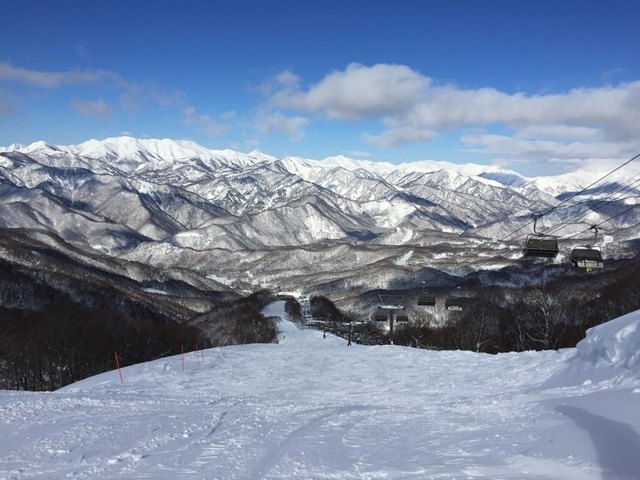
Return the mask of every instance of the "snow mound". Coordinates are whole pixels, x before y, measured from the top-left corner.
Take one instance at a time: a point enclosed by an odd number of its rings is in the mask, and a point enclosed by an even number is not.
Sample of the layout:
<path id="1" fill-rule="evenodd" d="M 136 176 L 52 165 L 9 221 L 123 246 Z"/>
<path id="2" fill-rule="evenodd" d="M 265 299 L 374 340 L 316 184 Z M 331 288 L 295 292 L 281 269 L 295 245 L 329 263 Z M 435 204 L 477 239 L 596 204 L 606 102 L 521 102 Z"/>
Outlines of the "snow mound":
<path id="1" fill-rule="evenodd" d="M 640 379 L 640 310 L 625 315 L 588 330 L 586 338 L 579 342 L 576 348 L 576 354 L 568 360 L 568 368 L 552 379 L 552 383 L 588 383 L 595 382 L 599 383 L 606 380 L 617 382 Z"/>
<path id="2" fill-rule="evenodd" d="M 630 369 L 640 366 L 640 311 L 636 311 L 589 330 L 586 338 L 577 345 L 578 355 L 583 359 L 596 364 L 603 364 Z"/>

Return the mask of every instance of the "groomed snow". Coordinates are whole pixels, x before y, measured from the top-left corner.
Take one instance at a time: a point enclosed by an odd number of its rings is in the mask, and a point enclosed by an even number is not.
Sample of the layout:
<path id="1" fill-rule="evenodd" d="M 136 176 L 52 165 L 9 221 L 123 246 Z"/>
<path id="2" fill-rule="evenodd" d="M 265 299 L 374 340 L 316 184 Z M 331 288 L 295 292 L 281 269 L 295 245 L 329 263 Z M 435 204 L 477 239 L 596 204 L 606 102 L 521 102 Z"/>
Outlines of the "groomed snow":
<path id="1" fill-rule="evenodd" d="M 592 330 L 576 350 L 488 355 L 457 351 L 428 351 L 392 346 L 350 346 L 342 339 L 311 330 L 301 330 L 284 316 L 282 301 L 268 306 L 267 315 L 281 316 L 279 344 L 235 346 L 205 350 L 203 365 L 193 352 L 186 357 L 184 372 L 179 355 L 125 368 L 123 385 L 116 371 L 98 375 L 52 393 L 0 392 L 0 479 L 48 478 L 251 479 L 496 479 L 628 480 L 640 478 L 640 386 L 638 356 L 640 313 L 636 312 Z"/>

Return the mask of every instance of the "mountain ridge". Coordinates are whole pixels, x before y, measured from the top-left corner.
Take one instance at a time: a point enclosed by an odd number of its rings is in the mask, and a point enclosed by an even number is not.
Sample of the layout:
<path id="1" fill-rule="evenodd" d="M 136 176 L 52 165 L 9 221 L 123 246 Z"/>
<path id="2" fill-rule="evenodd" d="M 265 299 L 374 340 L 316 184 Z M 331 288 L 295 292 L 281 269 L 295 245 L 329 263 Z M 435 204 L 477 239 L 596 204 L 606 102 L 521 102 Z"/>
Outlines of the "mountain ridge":
<path id="1" fill-rule="evenodd" d="M 279 159 L 256 151 L 246 154 L 230 150 L 211 150 L 186 140 L 117 138 L 91 140 L 75 146 L 56 146 L 44 142 L 0 148 L 0 227 L 44 229 L 78 247 L 169 269 L 188 265 L 204 277 L 211 275 L 233 279 L 243 285 L 266 286 L 287 282 L 286 271 L 306 269 L 308 286 L 319 277 L 337 279 L 343 274 L 350 277 L 375 265 L 387 265 L 392 273 L 394 260 L 413 251 L 402 271 L 418 273 L 428 267 L 461 272 L 484 266 L 491 257 L 493 266 L 513 263 L 535 213 L 554 211 L 538 222 L 539 231 L 553 230 L 566 237 L 606 220 L 609 236 L 619 231 L 624 239 L 638 238 L 639 213 L 632 211 L 617 219 L 607 221 L 640 197 L 640 190 L 627 171 L 625 180 L 618 177 L 571 199 L 594 180 L 587 174 L 568 183 L 565 177 L 526 178 L 506 169 L 426 161 L 397 165 L 338 156 L 315 161 L 291 156 Z M 304 259 L 308 248 L 318 252 L 312 265 Z M 608 242 L 610 252 L 625 250 L 618 242 Z M 280 258 L 276 275 L 269 256 Z M 335 246 L 347 249 L 336 258 L 332 253 Z M 473 253 L 480 246 L 484 256 Z"/>
<path id="2" fill-rule="evenodd" d="M 143 161 L 171 158 L 175 160 L 185 160 L 197 158 L 212 160 L 224 160 L 227 165 L 238 161 L 243 168 L 260 163 L 271 163 L 276 162 L 289 163 L 294 162 L 308 167 L 314 165 L 322 168 L 339 167 L 349 171 L 361 169 L 378 173 L 387 173 L 396 171 L 429 173 L 440 170 L 454 171 L 465 176 L 478 176 L 487 172 L 503 175 L 507 178 L 530 181 L 538 177 L 525 177 L 514 171 L 495 166 L 489 166 L 470 163 L 458 164 L 444 161 L 424 160 L 395 164 L 388 162 L 355 159 L 341 155 L 331 156 L 318 160 L 300 157 L 288 156 L 280 159 L 256 150 L 246 153 L 228 149 L 217 150 L 207 148 L 189 140 L 157 139 L 140 139 L 128 136 L 110 137 L 101 140 L 92 139 L 76 145 L 57 145 L 42 141 L 37 141 L 28 145 L 14 144 L 7 147 L 0 147 L 0 152 L 44 153 L 45 150 L 76 155 L 87 158 L 98 159 L 106 158 L 127 159 L 135 159 Z"/>

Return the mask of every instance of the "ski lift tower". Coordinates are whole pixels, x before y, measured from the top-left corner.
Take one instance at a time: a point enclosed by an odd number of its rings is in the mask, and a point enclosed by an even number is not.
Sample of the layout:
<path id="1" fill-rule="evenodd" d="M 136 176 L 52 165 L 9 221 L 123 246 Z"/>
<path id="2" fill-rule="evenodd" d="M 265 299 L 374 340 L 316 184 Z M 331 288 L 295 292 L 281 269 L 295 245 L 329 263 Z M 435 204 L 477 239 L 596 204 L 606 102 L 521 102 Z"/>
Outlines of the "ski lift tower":
<path id="1" fill-rule="evenodd" d="M 380 303 L 377 310 L 386 314 L 389 327 L 389 335 L 392 346 L 393 344 L 394 323 L 396 320 L 399 312 L 405 312 L 404 299 L 404 295 L 379 295 Z"/>

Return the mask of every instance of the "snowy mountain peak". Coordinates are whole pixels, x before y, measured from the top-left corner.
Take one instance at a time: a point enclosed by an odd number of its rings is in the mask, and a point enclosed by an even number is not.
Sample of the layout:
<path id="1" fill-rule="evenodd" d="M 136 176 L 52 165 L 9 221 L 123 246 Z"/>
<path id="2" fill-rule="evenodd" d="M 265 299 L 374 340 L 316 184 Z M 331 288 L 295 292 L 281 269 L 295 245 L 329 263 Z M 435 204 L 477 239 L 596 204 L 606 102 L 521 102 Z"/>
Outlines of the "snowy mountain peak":
<path id="1" fill-rule="evenodd" d="M 29 153 L 46 150 L 58 151 L 60 148 L 56 146 L 43 141 L 36 141 L 29 145 L 14 144 L 18 148 L 14 149 L 25 153 Z M 6 150 L 9 151 L 9 149 Z"/>
<path id="2" fill-rule="evenodd" d="M 14 144 L 7 147 L 0 147 L 0 152 L 18 151 L 22 153 L 55 154 L 66 153 L 97 160 L 124 161 L 143 163 L 173 161 L 181 162 L 194 159 L 210 162 L 217 166 L 237 168 L 244 168 L 256 165 L 278 162 L 292 173 L 303 176 L 311 170 L 338 168 L 352 172 L 366 172 L 382 178 L 400 178 L 409 173 L 434 173 L 446 170 L 451 181 L 458 176 L 473 177 L 478 181 L 517 187 L 533 182 L 539 189 L 552 196 L 571 190 L 577 190 L 591 182 L 592 178 L 585 176 L 578 178 L 575 174 L 555 177 L 526 178 L 513 171 L 497 166 L 480 165 L 471 163 L 458 164 L 442 161 L 429 160 L 400 163 L 355 159 L 342 155 L 330 156 L 320 160 L 289 156 L 280 159 L 256 150 L 244 153 L 229 149 L 216 150 L 208 148 L 188 140 L 154 139 L 140 139 L 128 136 L 119 136 L 99 140 L 93 139 L 77 145 L 60 146 L 41 141 L 35 142 L 29 145 Z"/>
<path id="3" fill-rule="evenodd" d="M 114 157 L 124 159 L 137 159 L 141 160 L 156 159 L 160 160 L 193 158 L 200 157 L 211 157 L 213 152 L 192 141 L 163 139 L 138 139 L 130 137 L 112 137 L 101 141 L 91 140 L 78 145 L 73 150 L 80 155 L 92 158 Z"/>
<path id="4" fill-rule="evenodd" d="M 275 161 L 275 158 L 255 150 L 247 154 L 228 149 L 218 150 L 209 149 L 197 143 L 187 140 L 157 139 L 140 139 L 128 136 L 106 138 L 102 140 L 92 139 L 76 145 L 59 146 L 40 141 L 27 145 L 15 144 L 0 148 L 0 152 L 8 152 L 17 151 L 22 153 L 55 154 L 65 153 L 91 159 L 115 161 L 133 161 L 138 163 L 176 161 L 180 162 L 195 159 L 211 162 L 219 166 L 228 166 L 242 168 L 257 164 Z"/>

